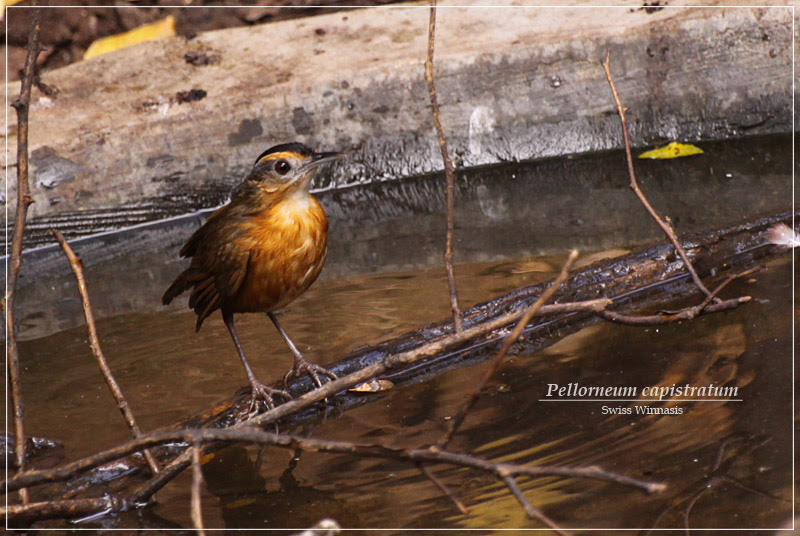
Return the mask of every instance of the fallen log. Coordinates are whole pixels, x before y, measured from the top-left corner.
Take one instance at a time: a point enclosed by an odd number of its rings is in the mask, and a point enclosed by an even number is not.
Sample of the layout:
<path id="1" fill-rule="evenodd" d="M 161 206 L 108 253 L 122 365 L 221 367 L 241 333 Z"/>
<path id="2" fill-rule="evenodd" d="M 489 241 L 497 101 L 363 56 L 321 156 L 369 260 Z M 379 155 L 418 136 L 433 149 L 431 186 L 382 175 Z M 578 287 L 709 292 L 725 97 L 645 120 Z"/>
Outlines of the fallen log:
<path id="1" fill-rule="evenodd" d="M 516 318 L 532 303 L 549 283 L 544 283 L 520 289 L 464 311 L 464 331 L 461 337 L 452 337 L 452 325 L 448 321 L 432 324 L 375 346 L 360 350 L 332 365 L 331 369 L 343 380 L 345 376 L 358 371 L 377 370 L 379 376 L 399 385 L 428 380 L 455 368 L 471 365 L 492 357 Z M 622 257 L 604 260 L 575 271 L 557 293 L 549 313 L 534 320 L 510 351 L 525 355 L 545 347 L 599 319 L 591 310 L 557 313 L 558 304 L 603 298 L 610 299 L 614 312 L 651 311 L 660 304 L 697 294 L 697 290 L 671 245 L 662 244 L 640 249 Z M 778 222 L 791 223 L 792 213 L 788 211 L 752 220 L 737 226 L 683 238 L 683 245 L 699 275 L 713 281 L 738 270 L 751 268 L 759 262 L 786 250 L 765 241 L 764 236 L 768 228 Z M 142 456 L 133 455 L 86 471 L 77 477 L 68 471 L 28 471 L 5 481 L 7 491 L 47 483 L 51 485 L 35 489 L 35 498 L 75 499 L 77 495 L 99 495 L 108 491 L 108 484 L 118 491 L 130 483 L 121 477 L 133 474 L 145 467 Z M 331 408 L 340 412 L 380 399 L 386 393 L 362 394 L 335 391 L 325 394 L 325 388 L 313 391 L 311 381 L 302 379 L 289 387 L 296 400 L 256 417 L 260 425 L 275 423 L 283 431 L 326 415 Z M 219 428 L 234 426 L 244 422 L 250 395 L 244 388 L 233 397 L 204 412 L 162 429 Z M 164 466 L 179 458 L 187 446 L 181 443 L 153 450 Z M 0 516 L 10 522 L 30 518 L 29 513 L 10 507 L 0 510 Z M 53 512 L 54 517 L 68 517 L 73 505 L 68 508 L 42 508 L 41 512 Z M 329 396 L 325 403 L 305 406 L 298 411 L 291 410 L 304 400 L 321 401 Z M 427 359 L 412 362 L 401 357 L 414 352 L 425 355 Z M 747 300 L 729 300 L 733 307 Z M 123 501 L 124 508 L 132 503 Z M 183 466 L 173 463 L 177 470 Z"/>
<path id="2" fill-rule="evenodd" d="M 178 37 L 140 44 L 44 73 L 42 81 L 60 90 L 55 99 L 36 91 L 32 101 L 30 155 L 34 177 L 27 247 L 50 243 L 50 228 L 60 228 L 68 239 L 177 215 L 223 203 L 233 185 L 257 155 L 279 140 L 301 140 L 315 147 L 346 152 L 349 158 L 313 186 L 323 188 L 395 180 L 426 174 L 441 168 L 435 155 L 422 69 L 427 42 L 428 10 L 423 4 L 359 10 L 205 33 L 190 39 Z M 451 151 L 462 168 L 621 148 L 617 123 L 599 63 L 609 49 L 623 70 L 616 77 L 625 94 L 637 144 L 668 140 L 704 141 L 759 134 L 787 133 L 792 130 L 792 13 L 783 2 L 771 0 L 764 6 L 730 6 L 717 0 L 698 7 L 688 0 L 672 0 L 667 9 L 595 8 L 580 3 L 507 9 L 461 1 L 442 1 L 436 55 L 440 105 Z M 8 117 L 9 155 L 15 152 L 14 117 Z M 199 89 L 205 97 L 187 102 L 177 95 Z M 19 81 L 5 85 L 10 99 L 16 98 Z M 15 184 L 9 184 L 8 199 L 15 197 Z"/>

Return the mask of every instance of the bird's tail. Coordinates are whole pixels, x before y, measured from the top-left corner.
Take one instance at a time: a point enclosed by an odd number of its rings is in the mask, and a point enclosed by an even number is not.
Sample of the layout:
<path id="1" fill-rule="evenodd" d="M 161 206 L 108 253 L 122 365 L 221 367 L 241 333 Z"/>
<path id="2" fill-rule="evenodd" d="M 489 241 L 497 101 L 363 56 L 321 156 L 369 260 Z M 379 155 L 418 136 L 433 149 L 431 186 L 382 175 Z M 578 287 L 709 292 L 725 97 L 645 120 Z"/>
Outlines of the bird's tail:
<path id="1" fill-rule="evenodd" d="M 187 275 L 188 269 L 180 274 L 165 292 L 162 298 L 162 303 L 167 306 L 174 298 L 191 288 L 192 284 L 188 279 Z"/>

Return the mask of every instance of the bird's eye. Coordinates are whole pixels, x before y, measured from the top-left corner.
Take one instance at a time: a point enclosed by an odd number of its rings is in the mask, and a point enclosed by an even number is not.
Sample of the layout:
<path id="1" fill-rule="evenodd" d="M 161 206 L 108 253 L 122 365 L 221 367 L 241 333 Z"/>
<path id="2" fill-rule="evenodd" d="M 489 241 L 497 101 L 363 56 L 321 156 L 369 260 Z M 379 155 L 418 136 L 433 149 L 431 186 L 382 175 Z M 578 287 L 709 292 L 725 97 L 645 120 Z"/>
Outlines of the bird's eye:
<path id="1" fill-rule="evenodd" d="M 282 175 L 286 175 L 291 169 L 291 165 L 287 161 L 283 160 L 277 160 L 274 165 L 274 169 L 278 174 Z"/>

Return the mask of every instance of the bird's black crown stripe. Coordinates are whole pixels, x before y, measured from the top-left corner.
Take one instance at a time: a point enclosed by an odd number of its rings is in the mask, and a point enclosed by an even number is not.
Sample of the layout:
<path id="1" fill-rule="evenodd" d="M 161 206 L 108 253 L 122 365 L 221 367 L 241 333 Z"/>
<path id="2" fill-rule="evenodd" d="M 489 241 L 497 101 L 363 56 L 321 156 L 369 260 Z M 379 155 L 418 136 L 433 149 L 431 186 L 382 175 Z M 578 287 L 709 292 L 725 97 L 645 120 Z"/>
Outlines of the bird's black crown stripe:
<path id="1" fill-rule="evenodd" d="M 309 147 L 301 143 L 295 142 L 290 143 L 280 144 L 268 149 L 258 156 L 255 162 L 258 163 L 261 159 L 270 154 L 282 152 L 295 152 L 302 156 L 310 156 L 314 153 Z"/>

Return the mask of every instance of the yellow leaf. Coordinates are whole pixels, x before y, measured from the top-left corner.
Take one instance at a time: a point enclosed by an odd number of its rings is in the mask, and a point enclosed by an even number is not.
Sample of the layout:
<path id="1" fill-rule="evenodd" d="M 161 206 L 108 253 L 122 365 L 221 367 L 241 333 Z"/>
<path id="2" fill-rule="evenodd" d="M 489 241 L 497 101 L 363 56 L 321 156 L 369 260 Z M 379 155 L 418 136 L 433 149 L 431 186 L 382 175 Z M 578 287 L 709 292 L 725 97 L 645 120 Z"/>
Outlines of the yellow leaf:
<path id="1" fill-rule="evenodd" d="M 162 20 L 136 28 L 127 32 L 101 38 L 93 42 L 86 51 L 84 55 L 84 59 L 88 59 L 103 54 L 140 43 L 175 36 L 175 21 L 173 16 L 169 15 Z"/>
<path id="2" fill-rule="evenodd" d="M 703 154 L 703 150 L 691 144 L 685 144 L 674 142 L 672 142 L 664 146 L 642 153 L 637 157 L 640 159 L 668 159 L 677 158 L 699 154 Z"/>

